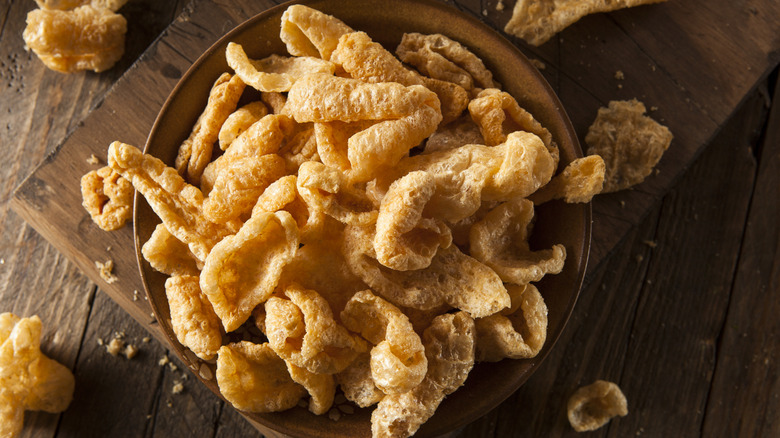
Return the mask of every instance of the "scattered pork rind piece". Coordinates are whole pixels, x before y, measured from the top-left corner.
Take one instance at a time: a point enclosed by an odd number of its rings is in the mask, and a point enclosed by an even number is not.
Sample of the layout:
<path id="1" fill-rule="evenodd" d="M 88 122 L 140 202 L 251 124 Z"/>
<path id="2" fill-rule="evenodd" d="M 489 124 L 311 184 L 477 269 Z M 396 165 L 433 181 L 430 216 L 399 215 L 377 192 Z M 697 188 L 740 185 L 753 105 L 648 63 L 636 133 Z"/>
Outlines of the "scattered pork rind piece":
<path id="1" fill-rule="evenodd" d="M 484 140 L 479 127 L 469 115 L 464 115 L 452 122 L 442 126 L 425 141 L 425 145 L 422 154 L 453 149 L 469 144 L 483 144 Z"/>
<path id="2" fill-rule="evenodd" d="M 134 190 L 132 184 L 111 168 L 107 166 L 100 169 L 91 171 L 81 178 L 81 184 L 82 204 L 90 215 L 94 223 L 106 231 L 113 231 L 123 227 L 132 216 L 132 203 Z"/>
<path id="3" fill-rule="evenodd" d="M 303 386 L 311 396 L 308 406 L 309 411 L 318 416 L 327 412 L 333 404 L 336 386 L 333 375 L 329 374 L 318 374 L 310 372 L 305 368 L 299 367 L 288 361 L 285 361 L 291 378 L 297 383 Z"/>
<path id="4" fill-rule="evenodd" d="M 429 310 L 446 305 L 468 311 L 473 317 L 482 317 L 498 312 L 510 305 L 510 298 L 500 278 L 493 270 L 471 257 L 463 253 L 454 245 L 439 249 L 427 269 L 412 271 L 395 271 L 383 266 L 373 256 L 373 230 L 369 227 L 348 226 L 345 230 L 345 240 L 342 248 L 349 268 L 376 292 L 395 305 L 423 310 Z"/>
<path id="5" fill-rule="evenodd" d="M 327 301 L 315 291 L 302 288 L 292 283 L 284 289 L 285 298 L 274 296 L 268 299 L 265 304 L 265 333 L 269 340 L 269 344 L 283 359 L 317 374 L 332 374 L 342 371 L 361 353 L 367 351 L 367 345 L 361 338 L 351 333 L 335 320 Z"/>
<path id="6" fill-rule="evenodd" d="M 423 333 L 423 340 L 428 361 L 428 372 L 420 385 L 405 393 L 385 395 L 371 415 L 372 429 L 372 436 L 376 438 L 405 438 L 414 434 L 422 424 L 432 416 L 445 396 L 450 394 L 463 385 L 474 364 L 475 340 L 474 322 L 466 312 L 439 315 Z"/>
<path id="7" fill-rule="evenodd" d="M 280 40 L 285 43 L 289 53 L 295 56 L 308 56 L 319 57 L 325 60 L 330 60 L 331 54 L 336 47 L 340 37 L 344 34 L 354 31 L 339 19 L 303 5 L 292 5 L 284 11 L 281 20 Z"/>
<path id="8" fill-rule="evenodd" d="M 292 260 L 299 243 L 297 224 L 291 215 L 283 210 L 275 213 L 262 213 L 249 219 L 235 235 L 227 237 L 214 246 L 206 259 L 200 278 L 200 285 L 203 292 L 212 304 L 227 333 L 233 331 L 246 321 L 255 307 L 267 300 L 275 288 L 283 267 Z"/>
<path id="9" fill-rule="evenodd" d="M 84 5 L 68 11 L 61 10 L 35 9 L 27 14 L 27 25 L 23 33 L 25 43 L 49 69 L 65 73 L 71 73 L 84 70 L 91 70 L 95 72 L 102 72 L 113 66 L 123 56 L 127 26 L 125 18 L 105 8 L 96 8 L 90 5 Z"/>
<path id="10" fill-rule="evenodd" d="M 591 201 L 594 196 L 603 190 L 606 168 L 604 161 L 599 155 L 591 155 L 576 159 L 567 165 L 561 173 L 552 178 L 550 182 L 528 198 L 538 205 L 556 199 L 562 199 L 568 203 L 586 203 Z"/>
<path id="11" fill-rule="evenodd" d="M 268 114 L 268 109 L 262 101 L 253 101 L 239 108 L 228 116 L 220 128 L 218 135 L 219 145 L 222 150 L 227 149 L 230 145 L 238 136 L 252 125 L 263 117 Z"/>
<path id="12" fill-rule="evenodd" d="M 512 296 L 512 305 L 517 309 L 509 313 L 500 313 L 476 320 L 477 345 L 476 350 L 476 361 L 493 362 L 506 358 L 518 359 L 535 357 L 543 346 L 547 335 L 548 315 L 548 309 L 541 295 L 533 284 L 519 285 L 508 285 L 507 288 Z"/>
<path id="13" fill-rule="evenodd" d="M 211 89 L 206 106 L 196 122 L 190 135 L 179 148 L 175 162 L 175 166 L 178 172 L 194 185 L 199 185 L 202 173 L 211 160 L 214 145 L 218 139 L 220 130 L 224 122 L 235 109 L 246 85 L 238 76 L 224 73 L 215 82 Z"/>
<path id="14" fill-rule="evenodd" d="M 423 209 L 434 193 L 435 183 L 432 175 L 422 171 L 414 171 L 393 182 L 381 202 L 376 224 L 376 231 L 373 244 L 378 261 L 386 267 L 400 271 L 423 269 L 429 266 L 439 247 L 448 247 L 452 241 L 450 230 L 442 221 L 423 216 Z"/>
<path id="15" fill-rule="evenodd" d="M 221 393 L 235 408 L 249 412 L 278 412 L 294 407 L 306 393 L 306 389 L 291 378 L 284 360 L 278 357 L 268 344 L 256 344 L 246 341 L 223 346 L 219 349 L 217 361 L 216 378 Z"/>
<path id="16" fill-rule="evenodd" d="M 168 278 L 165 283 L 165 290 L 170 310 L 171 326 L 179 342 L 190 350 L 203 360 L 210 360 L 216 355 L 222 344 L 221 322 L 208 299 L 201 291 L 198 276 L 184 275 L 177 275 Z"/>
<path id="17" fill-rule="evenodd" d="M 36 0 L 36 2 L 40 8 L 45 9 L 70 10 L 83 5 L 90 5 L 95 8 L 104 8 L 115 12 L 123 6 L 128 0 Z"/>
<path id="18" fill-rule="evenodd" d="M 235 224 L 217 224 L 207 220 L 202 212 L 203 196 L 199 189 L 186 183 L 176 170 L 167 166 L 160 160 L 148 154 L 144 154 L 135 147 L 119 142 L 113 142 L 108 149 L 108 165 L 131 182 L 137 191 L 143 195 L 151 207 L 164 224 L 169 232 L 187 245 L 200 262 L 204 261 L 214 245 L 224 237 L 234 233 L 236 229 Z"/>
<path id="19" fill-rule="evenodd" d="M 651 172 L 671 143 L 673 136 L 669 129 L 645 115 L 646 109 L 642 102 L 633 99 L 629 101 L 610 101 L 608 108 L 600 108 L 594 122 L 589 128 L 585 141 L 588 146 L 587 155 L 601 155 L 606 165 L 606 178 L 602 192 L 607 193 L 626 189 L 642 182 Z"/>
<path id="20" fill-rule="evenodd" d="M 504 31 L 515 36 L 522 38 L 531 45 L 538 46 L 543 44 L 556 34 L 586 15 L 601 12 L 607 12 L 623 8 L 632 7 L 644 4 L 657 3 L 666 0 L 518 0 L 512 12 L 512 16 L 505 26 Z"/>
<path id="21" fill-rule="evenodd" d="M 63 412 L 72 400 L 75 384 L 74 376 L 68 368 L 43 354 L 40 349 L 42 323 L 38 316 L 22 318 L 10 313 L 1 313 L 0 318 L 0 407 L 0 433 L 4 436 L 14 437 L 20 432 L 23 424 L 23 414 L 25 410 L 43 411 L 53 413 Z"/>
<path id="22" fill-rule="evenodd" d="M 289 91 L 293 84 L 304 75 L 312 73 L 322 73 L 333 74 L 335 70 L 335 65 L 319 58 L 311 57 L 286 57 L 273 54 L 260 60 L 253 60 L 249 58 L 240 44 L 229 42 L 226 51 L 227 63 L 244 82 L 258 91 L 269 92 L 284 92 Z"/>
<path id="23" fill-rule="evenodd" d="M 545 274 L 556 274 L 562 271 L 567 252 L 563 245 L 557 244 L 550 249 L 531 251 L 528 241 L 529 229 L 534 213 L 534 205 L 530 200 L 517 198 L 503 203 L 486 214 L 484 218 L 472 226 L 470 232 L 470 254 L 493 269 L 504 282 L 521 285 L 534 281 L 539 281 Z"/>
<path id="24" fill-rule="evenodd" d="M 355 294 L 349 301 L 340 316 L 343 323 L 349 330 L 359 333 L 372 344 L 370 365 L 372 378 L 376 386 L 386 394 L 407 392 L 419 384 L 425 376 L 427 369 L 427 361 L 421 340 L 407 317 L 395 306 L 374 294 L 368 289 Z"/>
<path id="25" fill-rule="evenodd" d="M 182 242 L 170 233 L 163 223 L 157 225 L 149 239 L 142 247 L 141 251 L 144 258 L 155 270 L 170 276 L 181 275 L 199 275 L 200 271 L 197 259 L 189 249 L 187 245 Z"/>
<path id="26" fill-rule="evenodd" d="M 371 406 L 379 402 L 386 395 L 375 384 L 371 374 L 371 355 L 368 351 L 361 354 L 346 368 L 342 371 L 334 375 L 336 382 L 342 390 L 346 398 L 358 406 L 363 408 Z"/>
<path id="27" fill-rule="evenodd" d="M 493 80 L 492 73 L 484 65 L 481 59 L 461 44 L 441 34 L 434 34 L 426 35 L 418 33 L 405 33 L 400 44 L 396 49 L 396 53 L 403 62 L 412 65 L 425 75 L 432 78 L 454 83 L 469 91 L 475 88 L 496 88 L 500 86 Z"/>
<path id="28" fill-rule="evenodd" d="M 602 380 L 598 380 L 591 384 L 580 388 L 569 398 L 567 405 L 567 413 L 570 424 L 577 432 L 593 431 L 603 426 L 614 417 L 628 415 L 627 400 L 618 386 L 614 383 Z"/>
<path id="29" fill-rule="evenodd" d="M 378 211 L 374 205 L 364 192 L 351 186 L 346 180 L 343 173 L 318 162 L 305 162 L 299 168 L 297 180 L 297 190 L 311 209 L 321 211 L 343 223 L 362 225 L 373 223 L 377 219 Z"/>

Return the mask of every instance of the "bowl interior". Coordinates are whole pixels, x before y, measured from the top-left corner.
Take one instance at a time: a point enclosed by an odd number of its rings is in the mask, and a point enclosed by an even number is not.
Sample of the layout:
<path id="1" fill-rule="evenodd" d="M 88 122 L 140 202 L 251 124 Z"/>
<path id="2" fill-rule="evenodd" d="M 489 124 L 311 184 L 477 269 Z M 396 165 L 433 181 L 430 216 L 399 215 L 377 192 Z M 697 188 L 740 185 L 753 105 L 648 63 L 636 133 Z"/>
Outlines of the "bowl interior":
<path id="1" fill-rule="evenodd" d="M 557 97 L 544 79 L 515 46 L 475 18 L 441 2 L 430 0 L 314 0 L 300 2 L 337 17 L 353 28 L 365 32 L 392 52 L 405 32 L 442 33 L 465 45 L 484 61 L 504 90 L 508 91 L 550 131 L 559 147 L 562 166 L 582 155 L 574 130 Z M 416 436 L 437 436 L 471 422 L 499 404 L 523 384 L 544 359 L 560 335 L 577 299 L 585 269 L 590 242 L 590 205 L 550 202 L 538 208 L 532 247 L 543 248 L 562 242 L 567 249 L 567 258 L 563 273 L 547 276 L 537 285 L 549 308 L 548 340 L 538 356 L 527 360 L 505 360 L 495 363 L 480 363 L 474 367 L 464 386 L 444 400 L 433 417 L 421 427 Z M 250 58 L 259 59 L 274 53 L 287 54 L 285 47 L 279 38 L 280 17 L 289 3 L 272 8 L 246 21 L 225 35 L 198 59 L 182 78 L 163 106 L 149 135 L 145 150 L 172 166 L 179 146 L 188 134 L 205 105 L 211 85 L 221 73 L 229 70 L 223 53 L 228 42 L 241 42 Z M 148 239 L 159 220 L 142 197 L 137 195 L 134 222 L 137 256 L 144 285 L 157 319 L 179 358 L 192 368 L 206 386 L 219 395 L 212 363 L 203 363 L 177 341 L 170 324 L 170 315 L 164 289 L 165 276 L 153 270 L 140 254 L 140 246 Z M 281 413 L 245 415 L 263 427 L 291 436 L 307 437 L 315 434 L 321 437 L 370 436 L 370 409 L 361 409 L 334 422 L 325 415 L 316 416 L 301 408 L 295 408 Z"/>

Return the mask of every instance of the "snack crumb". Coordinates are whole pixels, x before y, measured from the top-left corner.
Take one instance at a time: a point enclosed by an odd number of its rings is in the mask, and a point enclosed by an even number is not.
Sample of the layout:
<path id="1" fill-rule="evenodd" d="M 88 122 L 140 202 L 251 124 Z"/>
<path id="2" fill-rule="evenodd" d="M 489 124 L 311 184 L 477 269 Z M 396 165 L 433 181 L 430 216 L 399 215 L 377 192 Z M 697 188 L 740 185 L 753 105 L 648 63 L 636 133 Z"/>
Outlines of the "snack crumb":
<path id="1" fill-rule="evenodd" d="M 104 344 L 104 340 L 102 338 L 98 338 L 97 341 L 97 343 L 99 346 L 103 346 Z"/>
<path id="2" fill-rule="evenodd" d="M 118 356 L 125 346 L 125 343 L 119 338 L 115 336 L 106 346 L 107 352 L 113 356 Z"/>
<path id="3" fill-rule="evenodd" d="M 139 291 L 135 290 L 133 292 L 133 301 L 137 301 L 138 299 L 138 292 Z"/>
<path id="4" fill-rule="evenodd" d="M 172 394 L 178 394 L 182 392 L 184 387 L 182 381 L 174 381 L 171 391 Z"/>
<path id="5" fill-rule="evenodd" d="M 167 365 L 170 361 L 171 360 L 167 357 L 169 356 L 164 356 L 159 359 L 158 364 L 159 366 L 163 366 Z"/>
<path id="6" fill-rule="evenodd" d="M 149 343 L 151 340 L 151 338 L 147 336 L 147 337 L 142 338 L 142 342 L 145 343 Z"/>
<path id="7" fill-rule="evenodd" d="M 531 64 L 539 70 L 543 70 L 546 68 L 546 64 L 540 60 L 535 58 L 530 60 Z"/>
<path id="8" fill-rule="evenodd" d="M 93 154 L 91 154 L 86 160 L 87 163 L 91 165 L 96 165 L 100 163 L 100 162 L 97 156 Z"/>
<path id="9" fill-rule="evenodd" d="M 618 80 L 624 80 L 625 78 L 624 74 L 621 70 L 617 70 L 614 75 L 614 78 Z"/>
<path id="10" fill-rule="evenodd" d="M 109 259 L 105 263 L 101 263 L 95 260 L 95 265 L 98 270 L 100 276 L 106 283 L 111 284 L 115 283 L 118 279 L 113 273 L 114 264 L 113 260 Z"/>
<path id="11" fill-rule="evenodd" d="M 139 350 L 139 349 L 132 344 L 127 344 L 124 349 L 123 352 L 124 356 L 128 359 L 133 359 L 137 354 Z"/>
<path id="12" fill-rule="evenodd" d="M 502 11 L 506 8 L 505 7 L 503 0 L 499 0 L 496 5 L 495 8 L 497 11 Z"/>
<path id="13" fill-rule="evenodd" d="M 647 240 L 643 241 L 644 244 L 651 248 L 656 248 L 657 246 L 657 242 L 650 240 Z"/>
<path id="14" fill-rule="evenodd" d="M 178 370 L 178 368 L 173 362 L 169 362 L 168 364 L 169 368 L 172 372 L 174 372 Z"/>

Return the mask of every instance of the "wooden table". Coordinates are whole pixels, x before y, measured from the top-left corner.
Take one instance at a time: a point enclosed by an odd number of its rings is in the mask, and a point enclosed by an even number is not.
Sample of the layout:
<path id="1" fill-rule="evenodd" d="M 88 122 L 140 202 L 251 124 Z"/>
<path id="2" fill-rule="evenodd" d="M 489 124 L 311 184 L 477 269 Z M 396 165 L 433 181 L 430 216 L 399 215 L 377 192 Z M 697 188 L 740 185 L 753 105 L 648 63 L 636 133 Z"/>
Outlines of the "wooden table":
<path id="1" fill-rule="evenodd" d="M 636 97 L 652 108 L 651 115 L 671 128 L 676 137 L 657 174 L 632 191 L 600 197 L 594 202 L 594 243 L 586 283 L 569 324 L 545 363 L 521 389 L 488 415 L 457 432 L 455 436 L 575 436 L 565 417 L 565 401 L 575 388 L 601 378 L 619 383 L 628 398 L 630 414 L 592 434 L 602 436 L 780 436 L 780 255 L 780 180 L 780 108 L 776 66 L 780 60 L 780 5 L 774 0 L 671 0 L 667 3 L 587 17 L 538 49 L 512 39 L 525 54 L 546 64 L 542 71 L 564 103 L 578 133 L 583 136 L 598 107 L 612 100 Z M 259 436 L 258 432 L 241 416 L 198 383 L 167 350 L 140 290 L 132 254 L 132 230 L 111 234 L 96 231 L 83 211 L 70 208 L 74 180 L 90 167 L 83 160 L 93 152 L 102 157 L 109 140 L 120 139 L 141 144 L 166 94 L 194 59 L 220 35 L 253 14 L 277 3 L 272 1 L 132 1 L 121 10 L 129 22 L 127 53 L 117 66 L 106 73 L 63 75 L 46 70 L 22 45 L 25 13 L 36 6 L 32 0 L 0 0 L 0 147 L 6 159 L 0 170 L 0 310 L 26 316 L 38 314 L 44 322 L 43 351 L 74 370 L 77 386 L 74 401 L 63 415 L 27 412 L 23 436 L 45 437 L 96 436 Z M 448 2 L 500 30 L 508 19 L 513 2 L 498 10 L 495 0 Z M 141 350 L 133 360 L 109 355 L 101 344 L 118 334 Z M 109 285 L 98 278 L 93 261 L 115 258 L 120 282 Z M 171 391 L 177 381 L 185 385 L 181 394 Z M 158 365 L 164 356 L 177 366 Z"/>

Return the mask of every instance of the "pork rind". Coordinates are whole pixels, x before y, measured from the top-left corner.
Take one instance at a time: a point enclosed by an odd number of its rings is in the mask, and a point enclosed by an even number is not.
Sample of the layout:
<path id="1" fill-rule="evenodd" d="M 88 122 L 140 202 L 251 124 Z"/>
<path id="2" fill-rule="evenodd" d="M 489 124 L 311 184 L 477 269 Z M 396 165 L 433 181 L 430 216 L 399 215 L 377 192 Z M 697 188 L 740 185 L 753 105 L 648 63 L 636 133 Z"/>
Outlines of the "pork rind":
<path id="1" fill-rule="evenodd" d="M 40 343 L 42 324 L 38 316 L 22 318 L 10 313 L 1 313 L 0 318 L 0 421 L 0 435 L 4 437 L 18 436 L 23 426 L 23 415 L 25 410 L 43 411 L 53 413 L 63 412 L 71 402 L 75 385 L 74 376 L 68 368 L 43 354 L 40 349 Z"/>
<path id="2" fill-rule="evenodd" d="M 70 73 L 86 70 L 101 72 L 110 68 L 123 56 L 127 26 L 125 18 L 106 8 L 96 8 L 91 5 L 84 5 L 71 10 L 34 9 L 27 14 L 27 25 L 23 33 L 25 43 L 49 69 L 65 73 Z"/>
<path id="3" fill-rule="evenodd" d="M 475 344 L 475 333 L 474 322 L 466 312 L 459 312 L 455 314 L 446 314 L 436 317 L 423 334 L 423 341 L 428 362 L 428 371 L 420 385 L 405 393 L 389 394 L 382 399 L 372 414 L 372 436 L 376 438 L 395 437 L 408 437 L 414 434 L 422 424 L 430 418 L 444 398 L 463 385 L 474 364 Z"/>
<path id="4" fill-rule="evenodd" d="M 354 31 L 339 19 L 303 5 L 290 5 L 282 15 L 280 37 L 285 44 L 289 53 L 295 56 L 304 56 L 319 57 L 326 61 L 330 60 L 331 54 L 336 47 L 341 36 Z"/>
<path id="5" fill-rule="evenodd" d="M 230 145 L 238 136 L 263 117 L 268 114 L 268 109 L 262 101 L 256 101 L 246 104 L 229 115 L 220 128 L 218 135 L 219 145 L 222 150 L 227 149 Z"/>
<path id="6" fill-rule="evenodd" d="M 464 115 L 452 122 L 437 129 L 426 141 L 422 153 L 426 154 L 434 152 L 455 149 L 468 144 L 483 144 L 484 140 L 479 126 L 473 121 L 469 115 Z"/>
<path id="7" fill-rule="evenodd" d="M 563 245 L 557 244 L 550 249 L 532 251 L 528 244 L 529 230 L 534 212 L 534 204 L 526 199 L 515 199 L 501 204 L 486 214 L 484 218 L 472 226 L 470 232 L 470 251 L 473 257 L 491 267 L 501 278 L 504 282 L 520 285 L 541 280 L 544 275 L 561 273 L 567 253 Z"/>
<path id="8" fill-rule="evenodd" d="M 372 378 L 376 386 L 386 394 L 407 392 L 419 384 L 425 376 L 427 369 L 427 361 L 421 340 L 407 317 L 397 307 L 375 295 L 368 289 L 354 294 L 341 313 L 341 320 L 347 328 L 360 334 L 372 344 L 370 365 Z"/>
<path id="9" fill-rule="evenodd" d="M 423 209 L 435 192 L 435 183 L 432 175 L 422 171 L 414 171 L 393 182 L 381 203 L 376 224 L 376 232 L 373 243 L 377 260 L 384 266 L 400 271 L 423 269 L 429 266 L 439 247 L 448 247 L 452 241 L 450 230 L 443 221 L 423 216 Z"/>
<path id="10" fill-rule="evenodd" d="M 348 171 L 351 167 L 348 156 L 348 144 L 349 138 L 361 131 L 365 130 L 377 122 L 372 120 L 352 122 L 344 122 L 338 121 L 315 123 L 314 126 L 315 137 L 317 146 L 317 153 L 321 162 L 327 166 L 344 172 Z"/>
<path id="11" fill-rule="evenodd" d="M 180 275 L 199 275 L 200 271 L 198 261 L 185 244 L 179 240 L 168 231 L 164 224 L 158 224 L 149 239 L 142 247 L 141 251 L 144 258 L 157 271 L 171 276 Z"/>
<path id="12" fill-rule="evenodd" d="M 608 108 L 600 108 L 595 121 L 589 128 L 585 141 L 588 146 L 587 155 L 601 155 L 606 165 L 606 179 L 604 183 L 603 194 L 626 189 L 642 182 L 651 172 L 671 143 L 673 136 L 669 129 L 645 115 L 646 110 L 643 103 L 634 99 L 629 101 L 610 101 Z"/>
<path id="13" fill-rule="evenodd" d="M 309 411 L 317 415 L 325 414 L 332 406 L 335 395 L 336 384 L 333 376 L 329 374 L 316 374 L 309 371 L 305 368 L 299 367 L 286 360 L 287 367 L 291 378 L 297 383 L 303 386 L 311 396 L 308 406 Z"/>
<path id="14" fill-rule="evenodd" d="M 327 301 L 314 291 L 292 284 L 283 289 L 285 298 L 276 296 L 269 298 L 265 305 L 265 333 L 269 340 L 269 344 L 280 357 L 293 364 L 318 374 L 333 374 L 343 370 L 361 353 L 367 351 L 367 345 L 361 338 L 351 333 L 335 320 Z"/>
<path id="15" fill-rule="evenodd" d="M 512 297 L 512 307 L 506 311 L 476 320 L 477 345 L 476 350 L 476 361 L 493 362 L 506 358 L 519 359 L 535 357 L 541 350 L 546 340 L 548 320 L 548 309 L 543 298 L 536 287 L 531 284 L 521 285 L 508 285 L 507 289 Z"/>
<path id="16" fill-rule="evenodd" d="M 204 261 L 214 245 L 224 237 L 235 232 L 235 226 L 227 224 L 217 224 L 207 220 L 202 211 L 203 195 L 197 188 L 186 183 L 176 170 L 167 166 L 160 160 L 148 154 L 144 154 L 135 147 L 119 142 L 113 142 L 108 149 L 108 165 L 131 182 L 136 190 L 144 196 L 151 207 L 160 218 L 168 231 L 187 245 L 200 262 Z"/>
<path id="17" fill-rule="evenodd" d="M 569 163 L 561 173 L 552 178 L 550 182 L 535 193 L 529 198 L 537 205 L 556 199 L 562 199 L 567 203 L 589 203 L 595 195 L 601 193 L 604 183 L 606 167 L 603 159 L 598 154 L 576 159 Z"/>
<path id="18" fill-rule="evenodd" d="M 107 166 L 100 169 L 92 171 L 84 175 L 81 179 L 82 204 L 96 225 L 107 232 L 122 228 L 132 215 L 132 203 L 134 190 L 132 184 L 111 168 Z"/>
<path id="19" fill-rule="evenodd" d="M 354 188 L 345 178 L 342 172 L 318 162 L 306 162 L 298 169 L 297 188 L 299 193 L 309 207 L 314 210 L 318 210 L 343 223 L 362 225 L 373 223 L 377 219 L 378 212 L 371 200 L 366 197 L 365 193 Z"/>
<path id="20" fill-rule="evenodd" d="M 569 398 L 567 405 L 567 413 L 570 424 L 578 432 L 592 431 L 598 429 L 617 416 L 624 416 L 628 414 L 627 400 L 618 386 L 614 383 L 602 380 L 598 380 L 591 384 L 580 388 Z"/>
<path id="21" fill-rule="evenodd" d="M 375 385 L 371 371 L 371 354 L 368 352 L 360 354 L 346 369 L 334 375 L 336 382 L 339 386 L 348 400 L 363 408 L 371 406 L 379 402 L 386 395 Z"/>
<path id="22" fill-rule="evenodd" d="M 253 60 L 249 58 L 240 44 L 229 42 L 226 51 L 226 58 L 228 64 L 245 83 L 259 91 L 268 92 L 284 92 L 289 91 L 293 84 L 304 75 L 311 73 L 323 73 L 334 74 L 335 66 L 331 63 L 315 57 L 285 57 L 273 54 L 261 60 Z"/>
<path id="23" fill-rule="evenodd" d="M 199 117 L 190 135 L 180 146 L 175 162 L 175 166 L 178 172 L 194 185 L 199 185 L 202 173 L 211 160 L 214 145 L 218 139 L 221 127 L 228 117 L 236 108 L 239 99 L 245 87 L 244 82 L 236 75 L 231 75 L 224 72 L 215 82 L 211 88 L 206 107 Z"/>
<path id="24" fill-rule="evenodd" d="M 227 237 L 214 246 L 206 259 L 200 278 L 201 289 L 212 304 L 227 333 L 233 331 L 246 321 L 255 307 L 268 299 L 276 286 L 283 267 L 292 260 L 299 243 L 298 230 L 295 221 L 289 213 L 282 211 L 274 213 L 262 213 L 249 219 L 235 235 Z"/>
<path id="25" fill-rule="evenodd" d="M 128 0 L 36 0 L 36 2 L 40 8 L 45 9 L 70 10 L 83 5 L 90 5 L 95 8 L 104 8 L 115 12 L 121 8 Z"/>
<path id="26" fill-rule="evenodd" d="M 177 338 L 182 345 L 188 348 L 200 358 L 206 360 L 212 359 L 220 348 L 222 344 L 221 322 L 208 299 L 201 291 L 198 276 L 186 275 L 177 275 L 168 278 L 165 283 L 165 292 L 169 304 L 172 328 Z"/>
<path id="27" fill-rule="evenodd" d="M 306 389 L 291 378 L 284 360 L 278 357 L 268 344 L 256 344 L 246 341 L 235 343 L 223 346 L 219 349 L 217 361 L 216 378 L 221 393 L 235 408 L 249 412 L 277 412 L 294 407 L 306 393 Z"/>

